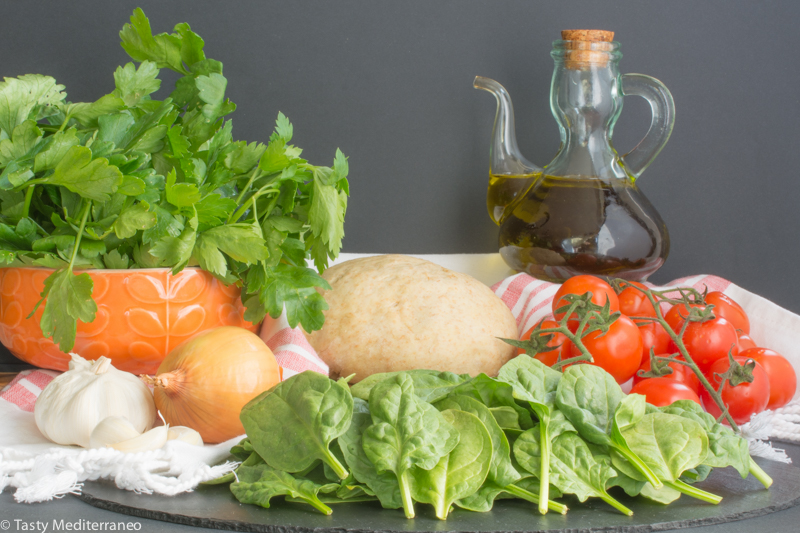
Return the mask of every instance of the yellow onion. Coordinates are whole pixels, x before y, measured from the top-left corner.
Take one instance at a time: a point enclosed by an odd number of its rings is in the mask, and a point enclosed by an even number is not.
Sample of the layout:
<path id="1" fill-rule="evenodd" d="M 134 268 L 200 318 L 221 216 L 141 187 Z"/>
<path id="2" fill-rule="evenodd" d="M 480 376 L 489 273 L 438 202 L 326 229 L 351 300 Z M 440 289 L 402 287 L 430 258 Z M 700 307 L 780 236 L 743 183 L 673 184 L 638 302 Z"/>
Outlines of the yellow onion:
<path id="1" fill-rule="evenodd" d="M 239 417 L 242 407 L 256 396 L 280 382 L 281 371 L 272 352 L 256 334 L 242 328 L 225 326 L 206 331 L 186 340 L 170 352 L 160 365 L 154 378 L 142 376 L 144 380 L 154 386 L 155 405 L 169 425 L 189 427 L 199 432 L 205 443 L 218 443 L 245 433 Z"/>

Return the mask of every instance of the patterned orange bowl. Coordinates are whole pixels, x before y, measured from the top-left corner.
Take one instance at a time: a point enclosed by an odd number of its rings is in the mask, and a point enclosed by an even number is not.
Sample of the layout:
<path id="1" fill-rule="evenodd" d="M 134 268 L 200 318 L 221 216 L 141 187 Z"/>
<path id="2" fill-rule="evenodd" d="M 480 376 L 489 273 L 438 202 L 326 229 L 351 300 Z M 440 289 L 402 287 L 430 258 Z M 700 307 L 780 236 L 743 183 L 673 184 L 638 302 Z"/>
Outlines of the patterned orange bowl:
<path id="1" fill-rule="evenodd" d="M 239 287 L 225 286 L 210 274 L 198 268 L 187 268 L 173 277 L 169 269 L 84 270 L 93 280 L 93 296 L 98 308 L 95 319 L 90 323 L 78 323 L 76 341 L 72 351 L 88 359 L 109 356 L 116 368 L 138 374 L 154 374 L 164 357 L 178 344 L 196 333 L 220 326 L 239 326 L 256 332 L 258 326 L 244 320 Z M 0 341 L 17 358 L 39 367 L 63 371 L 68 369 L 69 356 L 58 348 L 51 339 L 44 337 L 39 324 L 45 305 L 40 306 L 31 318 L 26 318 L 39 300 L 45 280 L 54 270 L 42 268 L 13 267 L 0 269 Z"/>

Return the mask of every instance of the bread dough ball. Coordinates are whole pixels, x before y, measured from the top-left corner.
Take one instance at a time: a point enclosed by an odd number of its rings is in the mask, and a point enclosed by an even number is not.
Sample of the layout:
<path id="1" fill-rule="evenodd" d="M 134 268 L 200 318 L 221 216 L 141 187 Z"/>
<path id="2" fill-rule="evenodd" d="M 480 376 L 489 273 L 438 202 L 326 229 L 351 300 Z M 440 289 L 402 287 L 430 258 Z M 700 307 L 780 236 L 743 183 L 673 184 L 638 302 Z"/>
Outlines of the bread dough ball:
<path id="1" fill-rule="evenodd" d="M 510 310 L 488 287 L 468 275 L 451 271 L 426 260 L 400 255 L 382 255 L 343 262 L 326 270 L 322 276 L 332 285 L 332 290 L 323 292 L 328 304 L 323 328 L 308 335 L 309 342 L 330 368 L 331 377 L 355 375 L 352 384 L 374 373 L 419 369 L 430 369 L 475 375 L 483 372 L 494 377 L 502 365 L 516 355 L 516 349 L 498 338 L 518 339 L 516 322 Z"/>

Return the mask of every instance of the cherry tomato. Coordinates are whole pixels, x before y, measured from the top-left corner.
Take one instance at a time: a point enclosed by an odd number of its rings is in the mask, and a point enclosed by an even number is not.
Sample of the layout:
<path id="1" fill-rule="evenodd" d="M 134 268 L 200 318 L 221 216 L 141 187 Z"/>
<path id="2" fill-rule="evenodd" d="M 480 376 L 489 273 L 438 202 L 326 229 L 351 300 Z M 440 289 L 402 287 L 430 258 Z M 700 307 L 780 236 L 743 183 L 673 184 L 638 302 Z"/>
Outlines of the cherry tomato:
<path id="1" fill-rule="evenodd" d="M 750 330 L 750 324 L 748 316 L 741 306 L 732 299 L 723 293 L 718 291 L 714 291 L 707 294 L 705 299 L 706 303 L 714 305 L 713 312 L 716 317 L 720 318 L 724 318 L 733 324 L 735 329 L 740 331 L 745 334 L 749 334 Z"/>
<path id="2" fill-rule="evenodd" d="M 741 333 L 737 331 L 739 348 L 740 353 L 745 350 L 752 348 L 756 348 L 757 346 L 754 340 L 747 334 Z"/>
<path id="3" fill-rule="evenodd" d="M 561 333 L 553 333 L 551 339 L 546 345 L 554 349 L 544 352 L 539 353 L 533 356 L 548 366 L 551 366 L 556 363 L 563 347 L 564 343 L 567 339 L 565 335 Z M 527 331 L 520 340 L 526 340 L 530 339 L 531 334 L 535 327 L 548 328 L 555 328 L 559 325 L 552 320 L 546 319 Z M 519 355 L 526 354 L 524 349 L 518 347 L 517 351 Z M 549 334 L 540 334 L 544 336 Z M 566 353 L 569 354 L 568 350 Z"/>
<path id="4" fill-rule="evenodd" d="M 568 279 L 561 285 L 553 299 L 553 310 L 556 321 L 560 321 L 563 317 L 565 313 L 555 314 L 556 309 L 568 303 L 561 298 L 568 294 L 573 294 L 582 295 L 588 292 L 592 293 L 592 302 L 598 305 L 604 305 L 608 300 L 611 312 L 615 312 L 619 310 L 619 301 L 617 295 L 609 284 L 603 280 L 597 277 L 589 275 L 579 275 Z"/>
<path id="5" fill-rule="evenodd" d="M 762 348 L 752 348 L 740 352 L 739 356 L 745 359 L 752 358 L 763 367 L 768 377 L 770 388 L 769 402 L 766 409 L 775 409 L 784 406 L 794 397 L 797 386 L 797 377 L 794 369 L 788 360 L 773 350 Z"/>
<path id="6" fill-rule="evenodd" d="M 639 368 L 642 358 L 642 341 L 641 334 L 633 321 L 625 315 L 621 315 L 609 328 L 608 332 L 601 336 L 601 331 L 595 331 L 580 339 L 594 359 L 593 364 L 601 367 L 611 374 L 618 383 L 623 383 L 630 379 Z M 580 351 L 574 344 L 571 349 L 573 357 L 580 355 Z"/>
<path id="7" fill-rule="evenodd" d="M 645 379 L 634 385 L 629 393 L 643 394 L 646 398 L 647 402 L 658 407 L 669 405 L 678 400 L 692 400 L 700 405 L 700 399 L 696 393 L 683 383 L 664 377 Z"/>
<path id="8" fill-rule="evenodd" d="M 729 414 L 738 425 L 748 422 L 753 414 L 759 413 L 766 409 L 770 396 L 770 385 L 768 375 L 762 366 L 756 362 L 753 372 L 754 381 L 750 383 L 742 383 L 732 388 L 728 381 L 723 386 L 721 396 L 723 403 L 728 406 Z M 722 358 L 713 363 L 706 374 L 707 379 L 716 390 L 721 382 L 718 374 L 726 372 L 730 366 L 727 358 Z M 701 389 L 701 395 L 705 409 L 714 417 L 720 417 L 721 411 L 705 389 Z M 748 360 L 740 357 L 733 358 L 742 365 Z"/>
<path id="9" fill-rule="evenodd" d="M 643 344 L 643 351 L 642 358 L 649 361 L 651 346 L 656 355 L 667 353 L 671 340 L 668 334 L 661 324 L 652 321 L 651 323 L 639 325 L 639 330 L 642 336 Z"/>
<path id="10" fill-rule="evenodd" d="M 673 371 L 671 375 L 661 376 L 664 379 L 669 379 L 680 383 L 686 386 L 695 393 L 699 395 L 702 386 L 698 378 L 691 369 L 677 362 L 672 362 L 668 364 Z M 645 378 L 639 377 L 639 372 L 649 372 L 651 369 L 651 363 L 648 355 L 643 361 L 633 378 L 633 385 L 635 386 L 639 383 L 648 379 L 655 379 L 653 378 Z"/>
<path id="11" fill-rule="evenodd" d="M 701 371 L 705 372 L 717 359 L 726 359 L 730 350 L 735 357 L 739 351 L 736 331 L 732 324 L 723 318 L 717 318 L 703 322 L 693 322 L 688 325 L 683 337 L 683 342 L 688 352 Z M 677 347 L 671 342 L 669 352 L 678 352 Z"/>
<path id="12" fill-rule="evenodd" d="M 618 294 L 619 306 L 619 311 L 625 315 L 631 317 L 647 316 L 648 317 L 656 317 L 655 309 L 646 294 L 634 287 L 646 289 L 646 287 L 643 283 L 626 281 L 623 290 Z"/>
<path id="13" fill-rule="evenodd" d="M 689 307 L 694 307 L 705 308 L 705 305 L 693 304 L 687 307 L 687 306 L 683 304 L 673 306 L 664 317 L 669 326 L 675 333 L 679 333 L 682 326 L 689 313 Z"/>

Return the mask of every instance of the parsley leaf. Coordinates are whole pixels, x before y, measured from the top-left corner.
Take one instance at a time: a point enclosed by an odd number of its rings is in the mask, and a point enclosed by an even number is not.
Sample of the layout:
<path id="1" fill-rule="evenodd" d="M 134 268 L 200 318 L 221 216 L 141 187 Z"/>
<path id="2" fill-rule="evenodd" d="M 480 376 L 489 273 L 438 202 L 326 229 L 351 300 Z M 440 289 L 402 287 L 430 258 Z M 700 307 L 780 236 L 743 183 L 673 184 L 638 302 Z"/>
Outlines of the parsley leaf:
<path id="1" fill-rule="evenodd" d="M 45 182 L 54 185 L 61 185 L 73 192 L 77 193 L 86 198 L 103 202 L 107 201 L 112 193 L 116 192 L 117 188 L 122 183 L 122 175 L 116 167 L 108 165 L 108 160 L 101 158 L 92 160 L 92 152 L 88 148 L 80 146 L 72 146 L 55 168 L 54 173 Z"/>
<path id="2" fill-rule="evenodd" d="M 71 267 L 56 271 L 46 278 L 41 296 L 45 301 L 44 311 L 42 315 L 40 325 L 45 336 L 52 337 L 54 342 L 63 348 L 70 349 L 74 344 L 77 326 L 77 320 L 84 322 L 90 322 L 94 320 L 97 309 L 96 305 L 92 298 L 93 282 L 88 274 L 73 275 Z"/>
<path id="3" fill-rule="evenodd" d="M 36 122 L 32 120 L 27 120 L 14 128 L 11 139 L 5 139 L 0 142 L 0 163 L 6 165 L 11 161 L 17 159 L 21 159 L 34 149 L 37 144 L 42 138 L 42 132 L 37 126 Z"/>
<path id="4" fill-rule="evenodd" d="M 173 274 L 180 272 L 188 263 L 191 258 L 193 249 L 196 241 L 197 219 L 195 215 L 189 222 L 179 237 L 175 237 L 169 236 L 159 239 L 150 250 L 150 254 L 161 260 L 161 264 L 173 267 Z"/>
<path id="5" fill-rule="evenodd" d="M 217 73 L 212 73 L 207 76 L 203 75 L 199 76 L 195 79 L 195 83 L 199 92 L 198 96 L 205 104 L 202 108 L 202 114 L 209 120 L 214 120 L 219 117 L 234 111 L 236 106 L 224 97 L 227 81 L 225 77 Z"/>
<path id="6" fill-rule="evenodd" d="M 198 237 L 195 254 L 201 268 L 224 278 L 227 273 L 227 266 L 222 251 L 234 260 L 250 265 L 267 259 L 269 253 L 258 230 L 251 225 L 240 224 L 234 225 L 219 226 L 206 231 Z"/>
<path id="7" fill-rule="evenodd" d="M 62 92 L 65 86 L 56 84 L 55 78 L 34 74 L 29 74 L 14 78 L 6 78 L 0 84 L 0 128 L 9 136 L 18 125 L 29 119 L 37 119 L 42 107 L 55 106 L 61 103 L 67 95 Z"/>
<path id="8" fill-rule="evenodd" d="M 315 288 L 319 287 L 326 290 L 330 290 L 330 285 L 311 269 L 280 264 L 275 267 L 267 269 L 267 279 L 263 288 L 259 295 L 259 300 L 271 317 L 276 318 L 280 316 L 285 305 L 289 325 L 295 328 L 299 322 L 307 332 L 320 329 L 324 320 L 322 313 L 328 306 L 323 297 Z"/>
<path id="9" fill-rule="evenodd" d="M 118 67 L 114 74 L 116 88 L 114 95 L 120 97 L 127 107 L 134 107 L 143 99 L 156 91 L 160 88 L 161 82 L 158 78 L 159 70 L 154 62 L 146 60 L 142 62 L 137 69 L 133 63 L 128 63 L 123 67 Z"/>
<path id="10" fill-rule="evenodd" d="M 259 161 L 266 149 L 265 145 L 255 142 L 248 144 L 244 141 L 234 142 L 235 149 L 231 151 L 225 156 L 224 163 L 227 168 L 237 173 L 244 173 L 252 169 Z"/>
<path id="11" fill-rule="evenodd" d="M 125 24 L 120 32 L 123 48 L 131 58 L 137 61 L 154 61 L 160 69 L 166 67 L 182 74 L 189 74 L 182 64 L 181 51 L 181 37 L 164 33 L 153 36 L 148 18 L 140 8 L 136 8 L 130 19 L 130 24 Z"/>
<path id="12" fill-rule="evenodd" d="M 71 128 L 65 131 L 57 133 L 50 137 L 50 141 L 46 148 L 37 154 L 34 161 L 34 172 L 39 173 L 48 170 L 54 169 L 60 161 L 72 147 L 80 144 L 76 129 Z"/>
<path id="13" fill-rule="evenodd" d="M 201 61 L 206 59 L 205 55 L 203 51 L 204 43 L 203 39 L 197 34 L 192 31 L 188 23 L 179 23 L 174 28 L 177 33 L 181 36 L 181 57 L 184 63 L 190 67 Z"/>
<path id="14" fill-rule="evenodd" d="M 102 97 L 95 102 L 89 103 L 75 103 L 67 105 L 65 109 L 65 114 L 69 117 L 73 118 L 79 122 L 82 126 L 96 126 L 99 118 L 104 115 L 118 111 L 124 106 L 123 100 L 113 95 L 109 94 Z"/>
<path id="15" fill-rule="evenodd" d="M 344 235 L 344 230 L 343 226 L 347 203 L 347 196 L 343 191 L 339 191 L 332 185 L 327 185 L 315 175 L 314 184 L 314 192 L 309 217 L 312 232 L 323 244 L 327 245 L 334 256 L 338 255 Z"/>
<path id="16" fill-rule="evenodd" d="M 127 255 L 123 255 L 116 249 L 109 252 L 103 256 L 103 261 L 107 269 L 127 269 L 130 264 L 130 259 Z"/>
<path id="17" fill-rule="evenodd" d="M 167 175 L 166 184 L 166 198 L 168 202 L 177 207 L 189 207 L 200 201 L 201 197 L 199 190 L 195 185 L 186 183 L 176 183 L 176 173 L 174 169 Z"/>
<path id="18" fill-rule="evenodd" d="M 114 223 L 114 231 L 118 238 L 125 239 L 132 237 L 140 230 L 146 230 L 156 225 L 156 215 L 148 210 L 150 206 L 145 202 L 140 202 L 124 209 Z"/>

